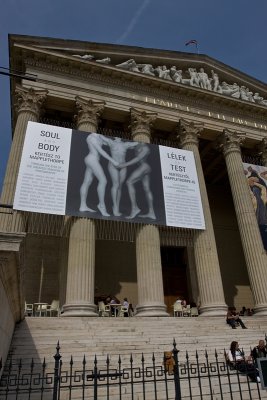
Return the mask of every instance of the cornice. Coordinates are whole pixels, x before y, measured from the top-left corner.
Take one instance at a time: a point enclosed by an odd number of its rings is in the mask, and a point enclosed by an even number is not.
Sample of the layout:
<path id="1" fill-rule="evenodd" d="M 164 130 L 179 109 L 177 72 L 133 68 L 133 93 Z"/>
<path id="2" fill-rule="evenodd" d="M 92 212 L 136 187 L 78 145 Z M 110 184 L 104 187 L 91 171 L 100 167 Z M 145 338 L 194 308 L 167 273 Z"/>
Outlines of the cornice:
<path id="1" fill-rule="evenodd" d="M 259 88 L 267 93 L 266 83 L 265 83 L 246 73 L 205 54 L 199 54 L 174 50 L 147 48 L 139 46 L 133 46 L 105 43 L 92 42 L 76 40 L 34 36 L 13 34 L 9 36 L 9 42 L 11 53 L 15 47 L 35 48 L 37 50 L 41 50 L 55 54 L 64 54 L 68 56 L 75 54 L 85 54 L 91 53 L 99 57 L 109 57 L 119 62 L 125 61 L 128 58 L 135 58 L 139 62 L 151 63 L 152 62 L 167 64 L 172 63 L 181 63 L 183 65 L 190 63 L 196 67 L 209 66 L 216 69 L 229 77 L 231 76 L 235 79 L 238 79 L 247 84 L 251 84 L 255 87 Z"/>
<path id="2" fill-rule="evenodd" d="M 97 74 L 100 82 L 114 84 L 134 90 L 138 83 L 142 87 L 147 84 L 146 92 L 152 95 L 157 95 L 159 88 L 166 98 L 170 91 L 178 93 L 183 92 L 192 97 L 198 96 L 198 101 L 191 100 L 191 105 L 200 104 L 199 98 L 204 98 L 213 103 L 218 102 L 220 108 L 222 103 L 228 104 L 232 107 L 244 108 L 248 112 L 252 106 L 255 114 L 257 112 L 267 114 L 267 108 L 254 103 L 249 103 L 243 100 L 231 98 L 215 92 L 211 92 L 195 87 L 190 87 L 180 84 L 164 80 L 156 77 L 152 77 L 142 74 L 120 69 L 110 65 L 99 64 L 68 55 L 53 52 L 46 49 L 42 50 L 36 47 L 19 45 L 14 44 L 14 49 L 20 54 L 26 64 L 34 66 L 42 70 L 47 69 L 56 72 L 66 74 L 73 76 L 78 76 L 84 79 L 93 79 Z M 103 78 L 102 74 L 112 75 L 111 81 Z M 134 85 L 129 84 L 129 81 L 133 81 Z M 264 90 L 261 83 L 260 91 Z M 30 53 L 33 57 L 28 57 Z M 121 79 L 122 74 L 125 79 Z M 16 56 L 15 58 L 19 57 L 18 53 Z"/>

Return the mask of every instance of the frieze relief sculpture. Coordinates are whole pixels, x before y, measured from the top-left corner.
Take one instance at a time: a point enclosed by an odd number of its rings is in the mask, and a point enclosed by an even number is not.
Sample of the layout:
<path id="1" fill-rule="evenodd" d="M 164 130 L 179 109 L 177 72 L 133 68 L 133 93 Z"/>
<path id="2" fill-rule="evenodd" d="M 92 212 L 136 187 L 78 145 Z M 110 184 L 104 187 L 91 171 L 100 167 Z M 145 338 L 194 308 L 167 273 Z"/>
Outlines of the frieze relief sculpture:
<path id="1" fill-rule="evenodd" d="M 189 67 L 185 72 L 175 66 L 169 68 L 165 65 L 153 67 L 153 64 L 138 64 L 134 59 L 130 59 L 119 64 L 115 65 L 115 67 L 132 72 L 143 74 L 151 76 L 181 84 L 197 87 L 235 98 L 262 105 L 267 106 L 267 100 L 260 96 L 259 93 L 254 93 L 250 91 L 250 89 L 244 86 L 240 86 L 236 83 L 230 84 L 224 81 L 221 84 L 218 74 L 213 70 L 211 70 L 211 77 L 205 72 L 204 68 L 200 68 L 198 72 L 196 68 Z M 111 64 L 111 59 L 108 57 L 101 59 L 95 59 L 94 55 L 88 54 L 81 55 L 75 54 L 72 56 L 75 57 L 90 61 L 94 61 L 101 64 Z"/>

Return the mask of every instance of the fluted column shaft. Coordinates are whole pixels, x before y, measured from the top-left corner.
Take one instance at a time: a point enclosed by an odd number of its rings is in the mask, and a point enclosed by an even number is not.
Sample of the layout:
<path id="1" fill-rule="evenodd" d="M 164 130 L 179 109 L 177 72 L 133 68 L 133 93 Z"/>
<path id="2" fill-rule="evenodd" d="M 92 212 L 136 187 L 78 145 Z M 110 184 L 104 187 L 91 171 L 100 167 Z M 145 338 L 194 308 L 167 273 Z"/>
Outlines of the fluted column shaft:
<path id="1" fill-rule="evenodd" d="M 93 220 L 82 218 L 75 218 L 71 227 L 69 242 L 68 270 L 67 277 L 66 303 L 64 306 L 64 316 L 97 316 L 96 307 L 94 303 L 95 269 L 95 224 Z M 76 104 L 78 109 L 77 128 L 82 131 L 89 132 L 97 132 L 98 118 L 104 107 L 104 103 L 87 100 L 77 97 Z"/>
<path id="2" fill-rule="evenodd" d="M 259 153 L 261 156 L 262 161 L 264 166 L 267 167 L 267 138 L 263 138 L 259 146 L 258 147 Z"/>
<path id="3" fill-rule="evenodd" d="M 245 176 L 242 161 L 240 145 L 244 137 L 228 130 L 224 130 L 220 143 L 222 147 L 226 163 L 236 214 L 238 224 L 245 258 L 247 266 L 250 283 L 255 302 L 254 311 L 258 314 L 267 315 L 267 257 L 263 245 L 251 197 L 250 189 Z"/>
<path id="4" fill-rule="evenodd" d="M 158 228 L 154 225 L 144 225 L 138 231 L 136 237 L 136 250 L 137 270 L 138 294 L 137 317 L 158 316 L 168 316 L 164 302 L 164 297 L 161 260 L 160 247 L 160 240 Z M 146 143 L 150 143 L 150 127 L 156 117 L 155 114 L 143 112 L 135 109 L 131 109 L 131 118 L 132 138 L 136 141 Z"/>
<path id="5" fill-rule="evenodd" d="M 38 122 L 41 108 L 46 97 L 47 91 L 41 90 L 25 89 L 17 85 L 16 91 L 17 105 L 17 111 L 18 115 L 14 132 L 12 144 L 10 152 L 2 191 L 1 200 L 1 204 L 13 205 L 17 179 L 24 142 L 28 121 Z M 6 209 L 7 214 L 0 214 L 0 227 L 1 231 L 12 232 L 19 232 L 24 231 L 24 223 L 22 215 L 17 211 L 10 215 Z"/>
<path id="6" fill-rule="evenodd" d="M 200 310 L 202 316 L 218 316 L 226 314 L 227 307 L 225 301 L 221 275 L 213 226 L 206 187 L 199 151 L 198 146 L 198 136 L 202 127 L 181 119 L 179 127 L 179 137 L 182 148 L 193 152 L 195 160 L 203 209 L 206 228 L 195 233 L 194 242 L 194 249 L 197 277 L 198 279 L 199 293 L 201 305 Z"/>

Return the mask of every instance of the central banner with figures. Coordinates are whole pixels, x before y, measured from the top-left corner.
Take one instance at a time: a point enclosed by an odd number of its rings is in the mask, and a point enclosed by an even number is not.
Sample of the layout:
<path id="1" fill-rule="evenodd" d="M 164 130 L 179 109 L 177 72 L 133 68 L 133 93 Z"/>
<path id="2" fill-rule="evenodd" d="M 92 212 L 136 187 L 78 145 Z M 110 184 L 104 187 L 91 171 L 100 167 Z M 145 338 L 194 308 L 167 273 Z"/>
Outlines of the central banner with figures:
<path id="1" fill-rule="evenodd" d="M 196 229 L 205 229 L 205 225 L 194 157 L 192 152 L 179 149 L 126 140 L 116 137 L 110 137 L 95 133 L 90 133 L 37 123 L 29 122 L 26 134 L 18 177 L 14 202 L 14 209 L 42 213 L 77 216 L 91 218 L 138 222 Z"/>

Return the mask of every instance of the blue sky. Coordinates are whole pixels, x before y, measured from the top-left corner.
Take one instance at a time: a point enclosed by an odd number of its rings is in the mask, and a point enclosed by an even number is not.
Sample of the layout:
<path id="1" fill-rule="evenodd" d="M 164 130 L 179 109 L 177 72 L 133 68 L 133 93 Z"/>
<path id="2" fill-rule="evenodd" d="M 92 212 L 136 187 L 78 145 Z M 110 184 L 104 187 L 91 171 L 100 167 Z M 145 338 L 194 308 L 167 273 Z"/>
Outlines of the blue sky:
<path id="1" fill-rule="evenodd" d="M 1 0 L 0 23 L 0 64 L 3 68 L 8 66 L 8 33 L 62 38 L 98 42 L 133 45 L 145 47 L 183 51 L 195 51 L 194 47 L 185 47 L 185 42 L 191 39 L 198 40 L 200 53 L 206 54 L 246 73 L 262 81 L 267 82 L 267 34 L 267 0 L 195 0 L 186 1 L 176 0 L 36 0 Z M 8 78 L 0 75 L 0 192 L 11 142 L 9 83 Z"/>

